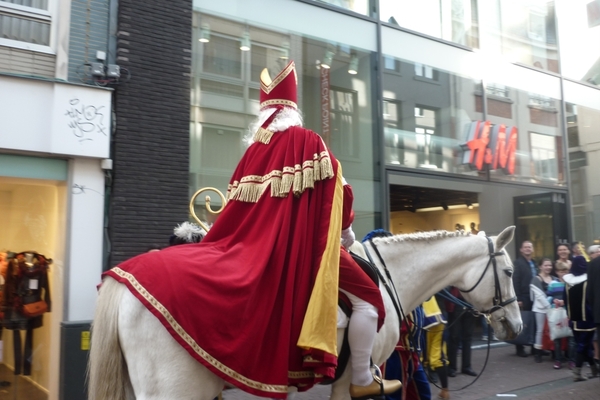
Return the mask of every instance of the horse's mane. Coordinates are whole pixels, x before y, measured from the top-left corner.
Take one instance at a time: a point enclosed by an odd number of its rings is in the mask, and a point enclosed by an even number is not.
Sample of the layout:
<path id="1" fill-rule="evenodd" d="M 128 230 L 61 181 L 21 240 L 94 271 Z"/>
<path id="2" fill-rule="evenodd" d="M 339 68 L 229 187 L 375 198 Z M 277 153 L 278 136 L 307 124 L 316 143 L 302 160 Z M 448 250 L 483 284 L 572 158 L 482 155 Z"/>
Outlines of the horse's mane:
<path id="1" fill-rule="evenodd" d="M 471 232 L 460 230 L 455 231 L 435 230 L 437 231 L 421 232 L 406 234 L 401 234 L 388 237 L 374 237 L 372 242 L 378 243 L 382 243 L 386 244 L 393 243 L 413 241 L 428 241 L 437 240 L 454 237 L 460 237 L 471 236 Z"/>

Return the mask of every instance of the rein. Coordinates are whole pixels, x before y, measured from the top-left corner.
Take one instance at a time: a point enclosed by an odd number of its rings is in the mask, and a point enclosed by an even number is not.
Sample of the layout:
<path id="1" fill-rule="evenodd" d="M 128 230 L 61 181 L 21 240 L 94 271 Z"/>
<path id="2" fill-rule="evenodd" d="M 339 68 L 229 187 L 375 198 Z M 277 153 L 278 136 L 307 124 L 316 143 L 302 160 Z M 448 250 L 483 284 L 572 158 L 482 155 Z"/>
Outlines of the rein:
<path id="1" fill-rule="evenodd" d="M 491 345 L 491 327 L 490 322 L 492 313 L 502 309 L 506 306 L 517 300 L 516 296 L 503 301 L 501 291 L 497 267 L 496 257 L 506 254 L 503 252 L 495 252 L 493 243 L 490 237 L 486 236 L 488 242 L 489 258 L 485 268 L 483 272 L 474 286 L 467 290 L 458 289 L 461 293 L 467 293 L 472 292 L 482 281 L 490 265 L 493 265 L 494 279 L 494 289 L 493 306 L 487 310 L 479 311 L 470 304 L 459 299 L 452 295 L 444 289 L 440 293 L 443 297 L 460 306 L 464 307 L 464 312 L 470 312 L 475 316 L 483 315 L 486 319 L 488 323 L 488 341 L 486 357 L 484 364 L 479 374 L 475 377 L 473 381 L 459 389 L 453 389 L 449 391 L 460 391 L 474 384 L 482 374 L 487 365 L 489 357 Z M 403 310 L 395 287 L 387 266 L 372 239 L 368 239 L 384 269 L 387 279 L 384 279 L 379 268 L 375 268 L 380 280 L 386 289 L 391 299 L 398 316 L 401 325 L 402 321 L 406 320 L 406 315 Z M 370 253 L 363 242 L 363 247 L 370 262 L 376 266 Z M 409 338 L 412 347 L 416 349 L 413 336 L 411 331 Z M 433 385 L 441 389 L 437 384 Z M 389 281 L 392 287 L 388 284 Z"/>
<path id="2" fill-rule="evenodd" d="M 489 254 L 489 259 L 482 274 L 474 286 L 467 290 L 458 289 L 463 293 L 468 293 L 472 291 L 480 284 L 490 265 L 493 265 L 494 279 L 494 288 L 495 292 L 493 300 L 493 306 L 488 310 L 480 311 L 479 313 L 484 315 L 489 322 L 492 313 L 502 309 L 509 304 L 517 300 L 516 296 L 503 301 L 501 292 L 499 279 L 498 275 L 496 257 L 499 256 L 504 255 L 504 252 L 495 252 L 491 238 L 486 236 L 488 242 Z"/>
<path id="3" fill-rule="evenodd" d="M 365 252 L 369 261 L 375 266 L 375 270 L 379 277 L 382 284 L 383 284 L 391 299 L 397 314 L 399 318 L 400 323 L 407 318 L 406 317 L 401 305 L 398 294 L 388 269 L 380 253 L 371 238 L 369 242 L 377 255 L 379 260 L 381 263 L 385 272 L 387 279 L 383 277 L 381 271 L 377 268 L 375 263 L 367 247 L 362 243 Z"/>

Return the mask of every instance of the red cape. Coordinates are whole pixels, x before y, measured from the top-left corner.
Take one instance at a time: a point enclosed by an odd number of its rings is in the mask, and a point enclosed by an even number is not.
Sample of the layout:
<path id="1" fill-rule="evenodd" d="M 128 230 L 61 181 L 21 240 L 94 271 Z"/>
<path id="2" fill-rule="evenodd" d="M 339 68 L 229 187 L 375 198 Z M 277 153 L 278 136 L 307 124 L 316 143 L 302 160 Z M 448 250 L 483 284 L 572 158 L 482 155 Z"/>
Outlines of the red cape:
<path id="1" fill-rule="evenodd" d="M 131 291 L 163 324 L 175 339 L 197 360 L 228 382 L 250 393 L 263 397 L 286 398 L 288 385 L 295 385 L 302 391 L 333 375 L 337 361 L 335 346 L 339 257 L 342 210 L 342 190 L 341 167 L 316 133 L 299 127 L 292 127 L 250 147 L 238 165 L 229 186 L 228 204 L 204 240 L 198 244 L 182 245 L 138 256 L 105 273 L 128 286 Z"/>

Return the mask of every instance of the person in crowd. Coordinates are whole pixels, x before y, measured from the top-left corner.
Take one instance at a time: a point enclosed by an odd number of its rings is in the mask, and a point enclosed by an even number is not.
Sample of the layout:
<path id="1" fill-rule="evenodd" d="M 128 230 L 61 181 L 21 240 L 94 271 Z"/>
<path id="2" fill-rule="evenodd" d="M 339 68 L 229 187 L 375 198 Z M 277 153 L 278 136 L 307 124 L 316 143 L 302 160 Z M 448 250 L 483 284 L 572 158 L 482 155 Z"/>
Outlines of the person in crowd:
<path id="1" fill-rule="evenodd" d="M 590 258 L 590 260 L 593 260 L 599 256 L 600 256 L 600 245 L 593 245 L 588 248 L 588 254 Z M 598 329 L 596 329 L 594 335 L 593 345 L 594 349 L 594 359 L 597 360 L 600 358 L 600 348 L 598 345 Z M 593 320 L 597 321 L 596 319 Z"/>
<path id="2" fill-rule="evenodd" d="M 490 326 L 484 316 L 479 317 L 481 321 L 482 335 L 481 340 L 484 341 L 488 341 L 489 337 L 488 338 L 488 333 L 490 330 Z M 498 341 L 498 339 L 494 333 L 492 329 L 491 332 L 491 336 L 492 334 L 491 340 L 496 341 Z"/>
<path id="3" fill-rule="evenodd" d="M 443 339 L 446 321 L 444 315 L 444 301 L 434 296 L 423 304 L 423 308 L 425 316 L 424 322 L 425 340 L 426 344 L 424 354 L 424 362 L 432 372 L 432 379 L 436 374 L 442 387 L 437 399 L 446 400 L 450 399 L 448 382 L 447 357 L 446 344 Z"/>
<path id="4" fill-rule="evenodd" d="M 203 228 L 196 224 L 186 221 L 175 227 L 172 234 L 169 239 L 169 246 L 182 245 L 180 244 L 200 243 L 207 233 Z"/>
<path id="5" fill-rule="evenodd" d="M 523 241 L 520 250 L 520 256 L 513 262 L 514 266 L 513 285 L 519 306 L 522 311 L 532 311 L 532 303 L 530 295 L 530 284 L 533 277 L 537 275 L 537 267 L 533 259 L 534 249 L 533 245 L 531 241 Z M 516 354 L 520 357 L 528 357 L 523 345 L 516 345 Z"/>
<path id="6" fill-rule="evenodd" d="M 477 376 L 477 373 L 472 369 L 471 362 L 471 350 L 472 338 L 475 325 L 475 317 L 463 307 L 457 305 L 447 300 L 446 299 L 445 305 L 448 316 L 449 335 L 448 340 L 448 359 L 449 363 L 448 376 L 452 377 L 456 377 L 457 371 L 457 359 L 459 345 L 462 349 L 461 366 L 461 373 L 472 376 Z M 450 287 L 450 293 L 459 299 L 463 299 L 459 290 L 455 287 Z"/>
<path id="7" fill-rule="evenodd" d="M 588 284 L 587 289 L 588 299 L 592 309 L 592 316 L 595 323 L 595 339 L 596 351 L 600 346 L 600 339 L 597 337 L 600 330 L 600 257 L 594 257 L 588 265 L 588 271 L 587 269 L 588 278 L 587 280 Z M 594 355 L 594 361 L 597 368 L 600 368 L 600 360 L 597 351 Z"/>
<path id="8" fill-rule="evenodd" d="M 422 353 L 422 332 L 424 317 L 423 309 L 420 304 L 408 317 L 401 321 L 400 328 L 400 338 L 395 350 L 383 366 L 382 371 L 385 379 L 390 380 L 400 380 L 402 383 L 402 390 L 396 392 L 385 396 L 386 400 L 431 400 L 431 389 L 426 374 L 420 361 L 420 357 Z"/>
<path id="9" fill-rule="evenodd" d="M 595 327 L 592 317 L 592 309 L 591 304 L 587 296 L 587 269 L 589 258 L 583 249 L 582 244 L 577 244 L 572 248 L 574 256 L 572 262 L 570 273 L 564 276 L 564 280 L 566 284 L 565 290 L 566 294 L 565 299 L 565 304 L 573 333 L 575 344 L 575 366 L 573 369 L 573 379 L 575 382 L 586 380 L 581 371 L 584 362 L 586 361 L 590 364 L 592 375 L 597 377 L 598 373 L 598 368 L 594 362 L 592 343 Z"/>
<path id="10" fill-rule="evenodd" d="M 569 269 L 570 269 L 572 263 L 571 258 L 571 249 L 569 245 L 565 243 L 561 243 L 563 244 L 559 244 L 556 248 L 557 260 L 555 261 L 560 261 L 567 264 Z"/>
<path id="11" fill-rule="evenodd" d="M 553 308 L 564 307 L 564 298 L 565 284 L 563 278 L 569 271 L 570 265 L 563 261 L 556 261 L 554 268 L 554 272 L 558 278 L 549 283 L 546 293 L 548 296 L 548 301 Z M 554 369 L 562 369 L 562 362 L 566 359 L 562 356 L 563 342 L 568 344 L 568 338 L 554 339 Z"/>
<path id="12" fill-rule="evenodd" d="M 211 344 L 227 342 L 227 346 L 211 346 L 211 361 L 206 367 L 216 373 L 221 373 L 220 366 L 226 365 L 229 371 L 224 379 L 244 390 L 284 396 L 287 386 L 311 386 L 334 376 L 337 363 L 337 313 L 338 291 L 345 293 L 352 304 L 353 313 L 348 326 L 348 339 L 351 352 L 351 381 L 349 390 L 351 398 L 362 399 L 395 392 L 402 387 L 398 380 L 383 380 L 371 372 L 371 356 L 376 334 L 384 321 L 385 309 L 379 288 L 351 257 L 344 246 L 355 239 L 352 230 L 352 189 L 343 178 L 342 167 L 319 134 L 303 127 L 302 115 L 297 106 L 297 76 L 294 62 L 290 61 L 273 80 L 265 67 L 260 76 L 259 115 L 251 126 L 247 149 L 237 165 L 228 185 L 227 203 L 207 235 L 197 244 L 176 246 L 162 251 L 173 257 L 170 262 L 176 263 L 198 254 L 202 256 L 202 265 L 218 265 L 218 271 L 201 268 L 194 286 L 194 299 L 212 304 L 190 320 L 180 319 L 181 331 L 206 325 L 207 320 L 220 327 L 195 336 L 198 347 L 205 348 Z M 246 310 L 234 304 L 251 304 L 256 313 L 244 322 L 244 336 L 234 335 Z M 142 270 L 140 258 L 133 258 L 119 265 L 123 271 Z M 228 301 L 214 301 L 210 293 L 227 293 Z M 154 293 L 158 302 L 168 295 Z M 186 263 L 187 269 L 199 264 Z M 256 348 L 262 349 L 258 358 Z"/>
<path id="13" fill-rule="evenodd" d="M 546 293 L 549 285 L 554 279 L 551 274 L 553 266 L 552 265 L 552 260 L 548 258 L 544 258 L 540 264 L 539 273 L 532 278 L 530 287 L 532 303 L 532 310 L 535 314 L 536 325 L 534 349 L 535 363 L 541 363 L 544 352 L 542 348 L 542 339 L 544 327 L 546 319 L 546 313 L 550 306 Z"/>

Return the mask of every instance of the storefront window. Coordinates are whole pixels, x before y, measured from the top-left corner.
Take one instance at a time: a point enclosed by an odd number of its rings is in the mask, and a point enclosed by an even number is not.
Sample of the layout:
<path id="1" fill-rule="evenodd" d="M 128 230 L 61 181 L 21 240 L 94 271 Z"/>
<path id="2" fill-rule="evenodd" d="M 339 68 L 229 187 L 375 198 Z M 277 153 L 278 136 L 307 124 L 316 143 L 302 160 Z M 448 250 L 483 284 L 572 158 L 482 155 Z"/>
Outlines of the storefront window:
<path id="1" fill-rule="evenodd" d="M 478 2 L 480 19 L 481 43 L 480 49 L 491 54 L 501 54 L 508 60 L 555 73 L 559 73 L 554 1 L 540 0 L 523 1 L 517 0 L 486 0 Z"/>
<path id="2" fill-rule="evenodd" d="M 364 234 L 378 226 L 374 219 L 380 218 L 375 209 L 375 177 L 379 173 L 375 157 L 376 139 L 372 111 L 373 48 L 363 48 L 342 42 L 287 29 L 287 25 L 275 18 L 272 26 L 260 21 L 223 17 L 209 10 L 197 9 L 194 16 L 190 133 L 190 195 L 202 187 L 214 187 L 225 193 L 231 176 L 246 147 L 244 138 L 248 135 L 248 126 L 259 112 L 260 72 L 268 67 L 271 77 L 276 76 L 292 59 L 295 63 L 298 79 L 298 105 L 303 115 L 305 127 L 319 133 L 343 166 L 344 176 L 356 191 L 364 194 L 355 200 L 355 229 L 357 235 Z M 316 11 L 348 19 L 349 23 L 357 19 L 304 3 L 295 3 L 296 7 L 306 7 L 314 16 Z M 197 200 L 197 214 L 209 221 L 215 218 L 204 211 L 204 196 Z M 213 198 L 213 207 L 218 209 L 220 200 Z M 244 7 L 246 2 L 229 1 Z M 376 25 L 372 23 L 368 27 L 375 30 Z"/>
<path id="3" fill-rule="evenodd" d="M 556 3 L 558 19 L 562 74 L 568 78 L 585 82 L 594 85 L 600 85 L 600 46 L 596 45 L 600 42 L 600 0 L 557 0 Z"/>
<path id="4" fill-rule="evenodd" d="M 383 86 L 383 113 L 385 144 L 385 160 L 387 165 L 451 173 L 486 177 L 480 171 L 474 170 L 463 159 L 465 138 L 472 123 L 483 120 L 482 106 L 482 93 L 479 82 L 471 78 L 461 76 L 423 64 L 396 59 L 394 63 L 390 61 L 385 63 Z M 394 60 L 386 56 L 386 60 Z"/>
<path id="5" fill-rule="evenodd" d="M 454 0 L 450 1 L 428 0 L 415 1 L 407 0 L 380 0 L 380 18 L 387 23 L 412 30 L 469 47 L 478 48 L 479 44 L 478 5 L 476 0 Z"/>
<path id="6" fill-rule="evenodd" d="M 0 288 L 2 295 L 0 318 L 2 318 L 2 358 L 0 362 L 0 383 L 5 397 L 13 399 L 47 399 L 51 378 L 51 357 L 56 357 L 51 345 L 58 333 L 62 304 L 62 274 L 64 254 L 66 189 L 65 182 L 49 180 L 0 177 L 0 214 L 2 218 L 2 228 L 0 232 Z M 12 162 L 21 156 L 10 156 Z"/>
<path id="7" fill-rule="evenodd" d="M 481 131 L 479 137 L 489 136 L 489 144 L 485 150 L 489 153 L 489 162 L 485 162 L 490 171 L 491 180 L 504 180 L 562 186 L 565 182 L 564 171 L 564 157 L 560 118 L 560 102 L 557 98 L 517 89 L 506 85 L 491 83 L 486 87 L 487 95 L 487 119 L 490 123 L 486 132 Z"/>
<path id="8" fill-rule="evenodd" d="M 568 128 L 568 144 L 570 176 L 570 189 L 574 230 L 573 235 L 575 240 L 583 241 L 586 245 L 600 244 L 600 190 L 597 186 L 597 171 L 600 160 L 600 138 L 598 134 L 600 127 L 600 94 L 598 90 L 571 82 L 565 82 L 566 117 Z"/>

